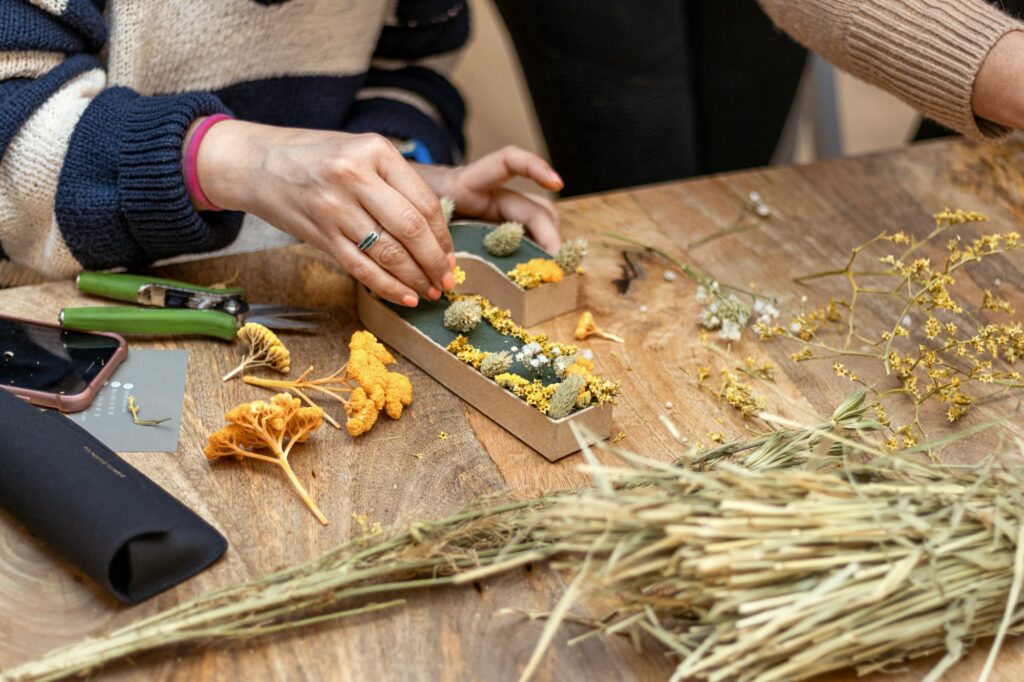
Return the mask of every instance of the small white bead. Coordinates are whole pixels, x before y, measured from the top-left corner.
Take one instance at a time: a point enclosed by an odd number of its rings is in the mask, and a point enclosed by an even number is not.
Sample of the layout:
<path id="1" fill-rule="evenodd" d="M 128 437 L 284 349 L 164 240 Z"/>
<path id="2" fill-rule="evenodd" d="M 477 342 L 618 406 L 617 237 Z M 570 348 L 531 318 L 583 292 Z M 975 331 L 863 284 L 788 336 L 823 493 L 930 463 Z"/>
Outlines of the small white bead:
<path id="1" fill-rule="evenodd" d="M 672 282 L 677 279 L 677 275 L 674 271 L 670 270 L 666 270 L 663 274 L 663 279 L 668 282 Z"/>
<path id="2" fill-rule="evenodd" d="M 667 401 L 665 404 L 665 409 L 671 410 L 673 408 L 673 404 L 671 401 Z"/>
<path id="3" fill-rule="evenodd" d="M 646 313 L 648 309 L 648 307 L 646 304 L 639 306 L 639 311 L 642 313 Z"/>

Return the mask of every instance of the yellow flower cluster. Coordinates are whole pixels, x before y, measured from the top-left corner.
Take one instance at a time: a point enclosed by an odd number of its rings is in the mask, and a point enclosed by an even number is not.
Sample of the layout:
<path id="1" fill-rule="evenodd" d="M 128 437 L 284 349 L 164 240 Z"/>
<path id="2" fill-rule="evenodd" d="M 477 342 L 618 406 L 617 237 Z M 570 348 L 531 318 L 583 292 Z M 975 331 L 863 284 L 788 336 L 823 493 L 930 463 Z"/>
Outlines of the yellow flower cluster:
<path id="1" fill-rule="evenodd" d="M 495 382 L 500 386 L 508 390 L 525 401 L 529 405 L 544 413 L 548 412 L 549 402 L 557 387 L 557 384 L 546 385 L 537 379 L 531 381 L 517 374 L 511 373 L 505 373 L 495 376 Z"/>
<path id="2" fill-rule="evenodd" d="M 249 322 L 239 328 L 236 335 L 238 339 L 247 344 L 247 350 L 240 364 L 221 379 L 225 381 L 246 370 L 261 366 L 266 366 L 282 374 L 287 374 L 290 370 L 290 352 L 277 335 L 265 326 L 257 323 Z"/>
<path id="3" fill-rule="evenodd" d="M 447 350 L 453 354 L 461 361 L 478 369 L 488 353 L 475 348 L 464 335 L 459 335 L 447 346 Z"/>
<path id="4" fill-rule="evenodd" d="M 517 264 L 514 269 L 508 272 L 507 276 L 522 289 L 526 290 L 534 288 L 544 283 L 563 281 L 564 272 L 554 259 L 534 258 L 525 263 Z"/>
<path id="5" fill-rule="evenodd" d="M 945 241 L 945 256 L 937 262 L 919 253 L 925 246 L 938 243 L 953 227 L 987 220 L 981 213 L 947 209 L 934 215 L 935 228 L 921 240 L 903 232 L 885 233 L 855 248 L 844 269 L 803 277 L 802 282 L 816 277 L 841 276 L 850 284 L 850 303 L 830 298 L 826 307 L 804 312 L 794 317 L 789 327 L 759 328 L 762 338 L 782 336 L 801 342 L 800 350 L 789 356 L 796 361 L 830 357 L 835 374 L 872 387 L 876 382 L 860 378 L 836 358 L 853 357 L 878 360 L 885 374 L 895 377 L 898 387 L 877 389 L 879 396 L 903 394 L 914 406 L 913 426 L 893 427 L 895 444 L 912 442 L 911 427 L 922 433 L 921 408 L 929 400 L 945 404 L 947 420 L 958 421 L 981 397 L 1024 387 L 1020 372 L 1008 367 L 1024 357 L 1024 329 L 1020 322 L 986 321 L 976 313 L 983 310 L 995 315 L 1014 314 L 1010 301 L 985 288 L 981 300 L 971 303 L 956 295 L 959 270 L 998 254 L 1024 250 L 1024 243 L 1017 232 L 991 233 L 972 238 L 957 235 Z M 854 324 L 855 313 L 866 298 L 873 296 L 900 306 L 888 328 L 871 333 Z M 889 253 L 877 258 L 882 267 L 857 268 L 857 259 L 865 250 L 879 242 L 903 246 L 901 253 Z M 829 341 L 830 322 L 844 330 L 842 342 Z M 885 414 L 880 402 L 875 409 Z M 993 386 L 982 394 L 984 384 Z M 860 283 L 870 277 L 870 286 Z"/>
<path id="6" fill-rule="evenodd" d="M 351 354 L 346 368 L 345 379 L 357 383 L 345 405 L 348 418 L 346 429 L 351 436 L 358 436 L 369 431 L 376 422 L 379 413 L 382 409 L 393 419 L 400 418 L 404 408 L 412 403 L 412 386 L 407 376 L 387 370 L 386 366 L 395 362 L 394 356 L 368 331 L 358 331 L 353 334 L 349 344 Z"/>
<path id="7" fill-rule="evenodd" d="M 765 400 L 755 394 L 752 387 L 741 380 L 738 375 L 728 369 L 723 369 L 721 373 L 722 381 L 718 395 L 734 408 L 740 411 L 745 418 L 755 416 L 765 408 Z"/>

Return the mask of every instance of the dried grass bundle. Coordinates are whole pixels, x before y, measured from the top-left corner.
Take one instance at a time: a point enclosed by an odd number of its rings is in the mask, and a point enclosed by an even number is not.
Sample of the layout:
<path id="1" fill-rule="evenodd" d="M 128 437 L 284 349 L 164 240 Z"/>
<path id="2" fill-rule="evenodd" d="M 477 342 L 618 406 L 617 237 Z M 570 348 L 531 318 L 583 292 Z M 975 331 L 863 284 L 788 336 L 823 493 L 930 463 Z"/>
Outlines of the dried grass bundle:
<path id="1" fill-rule="evenodd" d="M 864 674 L 898 662 L 945 650 L 946 655 L 927 679 L 937 679 L 975 638 L 998 635 L 993 652 L 1006 632 L 1024 632 L 1024 603 L 1019 599 L 1024 570 L 1024 536 L 1021 459 L 989 461 L 981 468 L 951 470 L 883 455 L 864 463 L 849 458 L 843 467 L 824 474 L 796 468 L 755 471 L 727 463 L 705 472 L 665 466 L 625 454 L 625 467 L 589 466 L 597 486 L 560 499 L 543 511 L 537 538 L 558 544 L 572 566 L 589 557 L 586 585 L 621 598 L 625 605 L 612 614 L 589 623 L 597 631 L 651 636 L 680 658 L 673 680 L 796 680 L 851 666 Z"/>
<path id="2" fill-rule="evenodd" d="M 210 594 L 97 639 L 74 644 L 0 675 L 2 681 L 48 680 L 97 669 L 110 661 L 176 645 L 207 645 L 266 634 L 397 605 L 401 600 L 372 603 L 374 595 L 476 581 L 531 562 L 549 561 L 577 575 L 562 602 L 552 611 L 535 655 L 523 673 L 528 677 L 565 619 L 584 622 L 593 634 L 627 634 L 639 644 L 652 640 L 679 659 L 673 679 L 740 680 L 792 680 L 850 666 L 869 672 L 908 658 L 946 651 L 931 680 L 956 661 L 975 638 L 997 634 L 993 655 L 1005 634 L 1024 631 L 1024 531 L 1021 457 L 991 458 L 978 468 L 943 468 L 881 453 L 866 441 L 871 428 L 860 394 L 845 402 L 829 421 L 808 429 L 786 428 L 766 437 L 672 464 L 653 462 L 620 450 L 620 466 L 599 465 L 588 451 L 586 468 L 595 484 L 582 490 L 515 502 L 486 499 L 471 509 L 433 523 L 416 522 L 390 534 L 351 541 L 310 562 Z M 613 613 L 592 621 L 567 616 L 571 602 L 588 594 L 616 595 L 623 604 Z"/>

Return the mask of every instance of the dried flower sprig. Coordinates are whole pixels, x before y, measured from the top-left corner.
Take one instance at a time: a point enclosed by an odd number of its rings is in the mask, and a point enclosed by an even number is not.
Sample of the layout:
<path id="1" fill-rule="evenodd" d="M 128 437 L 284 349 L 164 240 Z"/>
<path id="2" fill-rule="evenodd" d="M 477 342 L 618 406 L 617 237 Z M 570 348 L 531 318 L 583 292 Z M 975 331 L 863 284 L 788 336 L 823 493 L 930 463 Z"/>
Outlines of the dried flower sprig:
<path id="1" fill-rule="evenodd" d="M 135 425 L 146 426 L 155 426 L 163 423 L 169 421 L 171 417 L 152 419 L 143 419 L 139 417 L 140 407 L 135 400 L 134 396 L 130 395 L 127 398 L 127 408 Z"/>
<path id="2" fill-rule="evenodd" d="M 524 228 L 522 224 L 517 222 L 504 222 L 491 230 L 483 237 L 483 247 L 488 253 L 497 257 L 509 257 L 517 251 L 524 235 Z"/>
<path id="3" fill-rule="evenodd" d="M 243 371 L 262 366 L 268 367 L 282 374 L 287 374 L 290 370 L 290 354 L 288 349 L 275 333 L 261 324 L 250 322 L 243 325 L 237 332 L 237 337 L 248 345 L 245 355 L 239 365 L 223 377 L 221 381 L 226 381 Z"/>
<path id="4" fill-rule="evenodd" d="M 584 311 L 578 320 L 574 333 L 574 337 L 578 340 L 584 340 L 592 336 L 620 343 L 624 343 L 625 340 L 619 336 L 605 331 L 598 327 L 593 315 L 590 311 Z"/>
<path id="5" fill-rule="evenodd" d="M 708 274 L 694 268 L 661 248 L 627 236 L 611 232 L 602 232 L 602 236 L 628 243 L 641 248 L 648 253 L 656 255 L 666 260 L 698 285 L 697 297 L 699 302 L 706 303 L 710 306 L 715 303 L 715 309 L 708 312 L 702 312 L 699 322 L 707 328 L 719 330 L 719 335 L 725 340 L 738 340 L 743 326 L 738 324 L 741 319 L 745 325 L 752 319 L 751 310 L 757 314 L 756 320 L 774 320 L 780 315 L 774 299 L 744 288 L 715 279 Z M 732 313 L 727 319 L 723 317 L 719 310 Z M 739 295 L 750 299 L 749 306 L 739 298 Z M 723 324 L 728 319 L 728 324 Z"/>
<path id="6" fill-rule="evenodd" d="M 511 366 L 513 361 L 513 357 L 511 353 L 507 351 L 502 351 L 494 353 L 487 353 L 478 367 L 485 377 L 492 379 L 498 375 L 507 372 Z"/>
<path id="7" fill-rule="evenodd" d="M 567 375 L 563 381 L 557 385 L 550 398 L 547 411 L 548 416 L 554 419 L 561 419 L 572 413 L 577 407 L 578 402 L 585 389 L 586 381 L 580 374 L 572 373 Z"/>
<path id="8" fill-rule="evenodd" d="M 581 264 L 587 253 L 588 247 L 588 241 L 584 238 L 576 238 L 568 240 L 562 244 L 555 256 L 555 260 L 564 273 L 569 274 L 575 273 L 579 269 Z"/>
<path id="9" fill-rule="evenodd" d="M 279 393 L 268 402 L 258 400 L 238 405 L 224 415 L 227 425 L 210 435 L 204 453 L 208 459 L 213 460 L 225 457 L 232 457 L 238 460 L 248 458 L 269 462 L 280 466 L 303 501 L 322 525 L 327 525 L 328 521 L 297 477 L 289 462 L 289 456 L 295 444 L 304 442 L 322 425 L 323 411 L 320 407 L 303 407 L 301 401 L 285 393 Z"/>
<path id="10" fill-rule="evenodd" d="M 755 229 L 772 214 L 772 209 L 765 202 L 759 192 L 751 191 L 744 199 L 737 215 L 728 225 L 702 238 L 692 241 L 686 245 L 688 249 L 694 249 L 721 238 Z"/>
<path id="11" fill-rule="evenodd" d="M 462 334 L 472 332 L 480 322 L 482 318 L 482 310 L 479 303 L 471 299 L 453 300 L 445 310 L 443 316 L 443 324 L 446 329 Z"/>
<path id="12" fill-rule="evenodd" d="M 453 198 L 446 196 L 439 197 L 439 202 L 442 212 L 443 218 L 446 224 L 450 224 L 454 216 L 456 206 Z"/>
<path id="13" fill-rule="evenodd" d="M 786 328 L 776 324 L 756 325 L 762 338 L 785 337 L 801 345 L 791 356 L 794 361 L 828 360 L 836 374 L 859 384 L 877 386 L 889 374 L 897 385 L 873 388 L 879 400 L 902 395 L 914 409 L 910 424 L 891 428 L 904 444 L 916 442 L 909 426 L 923 436 L 922 408 L 932 401 L 944 405 L 947 421 L 954 422 L 963 417 L 976 402 L 1024 387 L 1024 376 L 1012 367 L 1024 356 L 1024 329 L 1018 321 L 990 322 L 981 317 L 982 310 L 997 316 L 1013 311 L 1010 304 L 989 291 L 973 304 L 958 292 L 957 282 L 962 269 L 972 267 L 995 255 L 1023 251 L 1024 244 L 1018 232 L 991 233 L 966 241 L 958 235 L 945 241 L 945 255 L 936 265 L 931 258 L 919 255 L 927 245 L 941 246 L 951 228 L 987 220 L 977 212 L 945 210 L 934 215 L 934 228 L 921 240 L 902 232 L 885 232 L 854 248 L 843 267 L 798 278 L 799 282 L 837 276 L 846 283 L 848 300 L 830 298 L 825 306 L 799 313 Z M 889 308 L 889 326 L 881 331 L 867 330 L 858 324 L 857 312 L 867 299 Z M 902 250 L 877 257 L 876 265 L 860 267 L 861 260 L 872 246 L 896 245 Z M 877 367 L 879 376 L 861 376 L 844 363 L 854 359 L 869 367 Z M 893 448 L 898 444 L 895 434 L 888 443 Z M 916 329 L 914 319 L 924 321 Z"/>

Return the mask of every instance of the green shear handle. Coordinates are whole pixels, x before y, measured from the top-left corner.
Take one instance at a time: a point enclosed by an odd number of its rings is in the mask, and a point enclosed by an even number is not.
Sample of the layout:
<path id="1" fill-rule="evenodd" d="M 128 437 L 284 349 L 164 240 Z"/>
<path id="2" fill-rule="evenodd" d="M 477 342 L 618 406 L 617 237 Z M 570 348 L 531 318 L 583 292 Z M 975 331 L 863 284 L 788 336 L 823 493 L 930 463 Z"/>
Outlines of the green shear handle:
<path id="1" fill-rule="evenodd" d="M 65 328 L 86 331 L 109 331 L 127 334 L 170 335 L 207 335 L 230 341 L 235 337 L 239 322 L 234 316 L 222 312 L 210 310 L 147 308 L 128 306 L 66 308 L 60 312 L 60 323 Z M 110 293 L 102 293 L 107 297 L 118 298 Z M 145 278 L 148 283 L 154 278 Z"/>
<path id="2" fill-rule="evenodd" d="M 148 276 L 117 273 L 83 272 L 78 277 L 78 287 L 82 292 L 96 295 L 115 300 L 137 303 L 140 290 L 149 285 L 162 285 L 169 288 L 225 296 L 240 296 L 246 291 L 242 288 L 217 288 L 201 287 L 179 281 Z"/>

